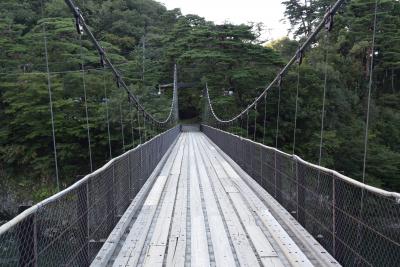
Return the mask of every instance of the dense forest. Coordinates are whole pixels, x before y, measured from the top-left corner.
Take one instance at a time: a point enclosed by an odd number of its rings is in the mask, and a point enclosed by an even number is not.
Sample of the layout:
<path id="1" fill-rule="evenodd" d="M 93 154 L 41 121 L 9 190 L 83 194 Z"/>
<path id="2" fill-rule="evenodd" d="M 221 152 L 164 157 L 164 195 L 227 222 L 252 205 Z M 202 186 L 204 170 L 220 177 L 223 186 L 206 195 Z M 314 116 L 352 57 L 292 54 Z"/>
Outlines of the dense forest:
<path id="1" fill-rule="evenodd" d="M 87 97 L 91 143 L 95 169 L 103 165 L 109 158 L 106 109 L 109 109 L 112 151 L 113 157 L 138 144 L 140 130 L 144 129 L 122 90 L 118 88 L 110 71 L 101 67 L 98 54 L 86 35 L 80 37 L 76 32 L 73 16 L 63 0 L 3 0 L 0 4 L 0 161 L 0 198 L 3 203 L 43 199 L 56 191 L 51 122 L 49 107 L 49 84 L 52 95 L 61 187 L 65 187 L 90 172 L 83 87 L 87 90 Z M 218 25 L 196 15 L 182 15 L 180 9 L 168 10 L 160 3 L 150 0 L 81 0 L 76 2 L 95 35 L 123 76 L 126 83 L 149 111 L 159 118 L 167 116 L 173 91 L 166 89 L 159 94 L 158 85 L 171 83 L 173 79 L 173 66 L 177 63 L 179 82 L 191 85 L 179 90 L 180 117 L 185 120 L 200 121 L 203 108 L 202 93 L 206 82 L 210 88 L 212 100 L 220 117 L 227 118 L 237 113 L 255 98 L 294 54 L 304 39 L 314 28 L 333 1 L 325 0 L 304 1 L 290 0 L 282 2 L 286 7 L 285 17 L 291 24 L 289 37 L 267 42 L 261 40 L 262 24 L 234 25 L 230 24 Z M 322 32 L 307 51 L 301 67 L 293 66 L 283 78 L 278 148 L 292 153 L 296 84 L 299 77 L 299 92 L 297 130 L 295 153 L 314 163 L 318 163 L 324 78 L 327 72 L 326 105 L 322 165 L 336 170 L 355 179 L 361 179 L 369 76 L 373 76 L 366 183 L 393 191 L 400 191 L 400 1 L 378 1 L 375 51 L 371 52 L 375 2 L 363 0 L 348 1 L 335 17 L 334 27 L 331 32 Z M 275 145 L 275 136 L 277 91 L 275 87 L 266 98 L 266 133 L 263 132 L 264 110 L 260 108 L 250 116 L 257 116 L 256 138 L 267 145 Z M 158 131 L 148 126 L 146 131 L 148 139 Z M 371 70 L 369 66 L 373 56 L 375 62 Z M 225 91 L 233 91 L 233 95 L 227 97 Z M 46 62 L 46 46 L 48 54 L 48 68 Z M 48 80 L 47 67 L 51 75 Z"/>

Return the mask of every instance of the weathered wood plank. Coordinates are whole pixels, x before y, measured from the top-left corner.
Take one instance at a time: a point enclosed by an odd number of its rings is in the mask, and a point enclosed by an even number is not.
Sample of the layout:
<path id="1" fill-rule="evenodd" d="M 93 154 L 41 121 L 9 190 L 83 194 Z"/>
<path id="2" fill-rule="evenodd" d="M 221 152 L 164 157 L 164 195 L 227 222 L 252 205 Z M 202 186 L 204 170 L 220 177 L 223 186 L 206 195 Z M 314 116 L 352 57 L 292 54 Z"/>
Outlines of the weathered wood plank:
<path id="1" fill-rule="evenodd" d="M 145 201 L 138 217 L 132 227 L 117 257 L 112 266 L 127 266 L 133 252 L 143 248 L 143 243 L 144 243 L 153 218 L 159 201 L 167 180 L 166 172 L 165 169 L 171 169 L 174 160 L 178 152 L 181 143 L 183 138 L 178 141 L 176 146 L 172 152 L 159 176 L 153 186 L 148 196 Z"/>
<path id="2" fill-rule="evenodd" d="M 238 192 L 227 192 L 236 210 L 245 229 L 261 261 L 264 265 L 273 263 L 273 266 L 283 266 L 276 252 L 260 227 L 257 223 L 252 213 L 248 206 L 244 200 L 247 196 L 242 194 Z M 225 173 L 223 175 L 217 176 L 222 185 L 228 183 L 232 185 L 231 180 L 228 175 L 222 167 L 222 164 L 227 163 L 224 159 L 218 156 L 218 152 L 214 149 L 206 149 L 213 166 L 218 168 L 220 170 L 219 174 Z M 206 142 L 206 139 L 202 138 L 203 143 L 205 147 L 209 147 L 210 144 Z"/>
<path id="3" fill-rule="evenodd" d="M 135 266 L 139 264 L 145 266 L 184 266 L 188 263 L 192 266 L 209 266 L 214 265 L 214 259 L 216 266 L 281 266 L 288 264 L 296 266 L 311 266 L 311 263 L 288 234 L 279 224 L 269 211 L 265 204 L 243 179 L 235 168 L 231 164 L 229 160 L 204 134 L 189 132 L 181 135 L 160 173 L 144 203 L 142 208 L 125 241 L 113 266 Z M 186 234 L 191 235 L 189 244 Z M 210 257 L 209 250 L 214 256 Z"/>
<path id="4" fill-rule="evenodd" d="M 146 224 L 146 228 L 143 234 L 142 232 L 139 241 L 135 247 L 132 251 L 129 258 L 127 266 L 137 266 L 141 257 L 142 253 L 149 253 L 150 247 L 146 246 L 146 240 L 151 237 L 148 236 L 149 231 L 154 219 L 156 211 L 155 209 L 149 224 Z M 166 202 L 168 207 L 168 201 L 169 199 L 168 192 L 174 188 L 176 189 L 176 180 L 177 176 L 170 174 L 175 163 L 182 149 L 182 145 L 185 141 L 187 137 L 183 137 L 179 147 L 178 151 L 173 159 L 171 166 L 167 169 L 168 171 L 168 181 L 164 187 L 162 191 L 167 191 L 163 200 L 159 205 L 161 205 L 161 211 Z M 162 248 L 155 248 L 155 252 L 156 251 Z M 161 196 L 163 192 L 160 195 L 159 201 L 161 200 Z M 172 206 L 173 208 L 173 203 Z M 156 207 L 157 209 L 157 204 Z"/>
<path id="5" fill-rule="evenodd" d="M 267 230 L 278 245 L 280 250 L 285 255 L 283 255 L 292 265 L 301 266 L 312 266 L 312 264 L 306 256 L 288 234 L 276 220 L 269 211 L 267 207 L 262 202 L 254 192 L 243 180 L 236 172 L 233 168 L 223 157 L 220 153 L 215 153 L 215 159 L 223 164 L 224 169 L 228 175 L 236 185 L 236 186 L 244 197 L 245 195 L 247 201 L 253 210 L 259 217 Z M 207 137 L 203 136 L 204 140 L 210 144 L 211 144 Z"/>
<path id="6" fill-rule="evenodd" d="M 197 164 L 197 168 L 201 184 L 203 189 L 203 193 L 210 230 L 216 264 L 218 266 L 234 266 L 236 265 L 230 243 L 229 244 L 228 234 L 225 230 L 223 219 L 219 211 L 217 203 L 212 190 L 206 169 L 206 167 L 201 156 L 200 157 L 199 148 L 197 142 L 200 138 L 200 133 L 193 133 L 194 137 L 194 143 L 196 151 L 195 158 Z"/>
<path id="7" fill-rule="evenodd" d="M 188 160 L 189 150 L 189 146 L 187 141 L 185 147 L 183 158 L 181 175 L 178 187 L 177 197 L 176 201 L 171 230 L 168 246 L 168 251 L 166 261 L 166 266 L 184 266 L 185 260 L 186 236 L 186 227 L 187 195 L 187 182 L 189 169 L 190 165 Z M 186 135 L 188 133 L 182 133 Z"/>
<path id="8" fill-rule="evenodd" d="M 157 179 L 158 175 L 164 167 L 166 162 L 170 156 L 171 153 L 174 149 L 176 144 L 180 138 L 178 138 L 174 143 L 168 150 L 162 158 L 157 166 L 146 182 L 140 190 L 123 215 L 118 223 L 109 236 L 94 260 L 93 261 L 90 266 L 93 267 L 104 267 L 110 265 L 112 262 L 112 256 L 118 252 L 117 248 L 121 239 L 126 232 L 133 219 L 135 215 L 137 216 L 142 207 L 145 200 L 152 188 L 152 187 Z"/>
<path id="9" fill-rule="evenodd" d="M 190 201 L 191 223 L 191 266 L 210 266 L 210 259 L 208 251 L 208 243 L 206 233 L 205 223 L 204 216 L 202 209 L 200 191 L 198 179 L 198 175 L 195 166 L 190 168 L 189 176 L 190 182 Z M 193 145 L 193 136 L 194 135 L 190 134 L 190 145 L 191 149 L 190 151 L 188 160 L 192 163 L 197 164 L 194 154 L 195 152 Z"/>
<path id="10" fill-rule="evenodd" d="M 183 152 L 185 145 L 186 141 L 184 140 L 181 144 L 177 155 L 174 161 L 173 165 L 171 169 L 171 173 L 169 183 L 165 191 L 165 197 L 162 203 L 161 209 L 157 219 L 155 227 L 151 239 L 147 254 L 145 256 L 144 262 L 143 266 L 162 266 L 166 249 L 167 242 L 170 225 L 171 225 L 173 208 L 174 208 L 178 182 L 180 177 L 181 167 L 183 159 Z"/>
<path id="11" fill-rule="evenodd" d="M 226 222 L 238 259 L 240 266 L 258 266 L 259 264 L 255 253 L 252 248 L 244 230 L 240 222 L 239 218 L 236 214 L 227 194 L 219 180 L 216 175 L 216 173 L 211 163 L 211 159 L 206 154 L 204 146 L 200 142 L 200 148 L 199 150 L 206 164 L 209 176 L 212 182 L 212 186 L 214 187 L 216 195 L 220 204 L 222 212 L 223 212 Z"/>

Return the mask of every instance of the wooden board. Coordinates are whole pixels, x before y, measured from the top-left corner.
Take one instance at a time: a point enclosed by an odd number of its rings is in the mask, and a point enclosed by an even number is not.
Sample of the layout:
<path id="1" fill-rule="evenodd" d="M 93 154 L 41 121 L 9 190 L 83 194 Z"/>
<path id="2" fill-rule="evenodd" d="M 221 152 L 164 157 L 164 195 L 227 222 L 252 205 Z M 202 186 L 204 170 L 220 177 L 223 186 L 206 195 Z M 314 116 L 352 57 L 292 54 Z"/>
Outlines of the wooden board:
<path id="1" fill-rule="evenodd" d="M 214 170 L 209 157 L 204 153 L 204 148 L 200 142 L 199 147 L 200 155 L 205 163 L 207 171 L 207 174 L 212 182 L 211 185 L 214 189 L 215 193 L 219 203 L 234 247 L 236 255 L 238 259 L 240 266 L 248 266 L 250 267 L 259 265 L 257 258 L 252 248 L 244 230 L 240 222 L 239 218 L 236 214 L 234 208 L 231 203 L 223 187 L 219 181 Z"/>
<path id="2" fill-rule="evenodd" d="M 191 167 L 189 171 L 190 187 L 190 205 L 191 233 L 191 266 L 210 266 L 210 259 L 208 251 L 208 244 L 204 216 L 201 203 L 200 189 L 199 187 L 198 174 L 196 168 Z M 193 145 L 193 132 L 190 135 L 190 151 L 188 161 L 195 164 L 195 151 Z"/>
<path id="3" fill-rule="evenodd" d="M 291 238 L 277 222 L 264 204 L 224 157 L 221 151 L 202 133 L 182 133 L 176 145 L 161 171 L 125 241 L 113 266 L 243 266 L 283 266 L 287 265 L 304 266 L 312 265 Z"/>
<path id="4" fill-rule="evenodd" d="M 183 138 L 178 141 L 176 146 L 172 152 L 149 194 L 140 212 L 138 217 L 132 227 L 122 247 L 113 264 L 113 266 L 128 266 L 128 262 L 131 261 L 132 263 L 132 257 L 137 258 L 137 251 L 141 250 L 146 239 L 147 233 L 150 226 L 160 198 L 168 177 L 165 175 L 172 166 L 174 160 L 176 156 Z"/>
<path id="5" fill-rule="evenodd" d="M 168 236 L 172 218 L 172 213 L 174 208 L 177 188 L 179 181 L 183 156 L 183 150 L 185 146 L 185 139 L 181 144 L 177 155 L 172 166 L 170 174 L 170 179 L 168 187 L 166 188 L 165 197 L 162 203 L 160 214 L 158 216 L 154 231 L 150 242 L 150 246 L 145 257 L 143 266 L 162 266 L 164 259 L 165 251 L 167 247 Z"/>
<path id="6" fill-rule="evenodd" d="M 199 137 L 200 133 L 194 134 L 194 142 L 195 148 L 197 152 L 195 155 L 195 159 L 199 176 L 200 183 L 203 189 L 203 195 L 210 229 L 211 239 L 213 246 L 215 260 L 216 266 L 234 266 L 235 262 L 234 257 L 229 240 L 229 232 L 226 232 L 224 224 L 224 219 L 222 215 L 219 211 L 217 203 L 213 192 L 211 186 L 210 182 L 203 159 L 200 155 L 198 145 L 196 141 Z"/>
<path id="7" fill-rule="evenodd" d="M 252 213 L 248 206 L 245 202 L 242 195 L 238 192 L 227 192 L 230 200 L 233 205 L 248 236 L 259 258 L 263 265 L 274 266 L 283 266 L 275 250 L 262 230 L 258 225 Z M 221 184 L 231 182 L 227 174 L 224 170 L 221 165 L 223 160 L 218 156 L 216 150 L 208 150 L 208 158 L 210 158 L 214 167 L 219 165 L 220 173 L 225 172 L 223 175 L 217 177 Z M 203 138 L 203 143 L 206 148 L 208 144 Z"/>
<path id="8" fill-rule="evenodd" d="M 163 200 L 160 213 L 157 219 L 154 231 L 151 238 L 150 245 L 144 260 L 144 266 L 162 266 L 164 259 L 166 249 L 167 245 L 169 230 L 171 224 L 173 208 L 174 208 L 176 195 L 177 191 L 177 185 L 179 182 L 180 175 L 183 158 L 183 152 L 186 142 L 186 138 L 181 144 L 178 152 L 171 169 L 170 176 L 170 180 L 168 186 L 165 190 L 165 197 Z"/>
<path id="9" fill-rule="evenodd" d="M 274 240 L 278 245 L 284 256 L 292 265 L 303 266 L 312 266 L 312 264 L 306 256 L 288 234 L 276 220 L 268 210 L 268 209 L 251 189 L 236 172 L 230 164 L 224 159 L 220 153 L 215 153 L 216 161 L 222 163 L 226 172 L 239 189 L 242 195 L 246 196 L 246 201 L 261 220 Z M 203 138 L 207 144 L 211 142 L 205 137 Z"/>
<path id="10" fill-rule="evenodd" d="M 184 159 L 187 159 L 189 154 L 189 146 L 187 141 L 185 144 L 182 165 L 182 170 L 180 174 L 180 178 L 178 186 L 177 198 L 176 198 L 171 230 L 168 243 L 168 251 L 166 261 L 166 266 L 184 266 L 185 260 L 186 236 L 186 227 L 187 195 L 187 183 L 189 167 L 189 161 Z"/>

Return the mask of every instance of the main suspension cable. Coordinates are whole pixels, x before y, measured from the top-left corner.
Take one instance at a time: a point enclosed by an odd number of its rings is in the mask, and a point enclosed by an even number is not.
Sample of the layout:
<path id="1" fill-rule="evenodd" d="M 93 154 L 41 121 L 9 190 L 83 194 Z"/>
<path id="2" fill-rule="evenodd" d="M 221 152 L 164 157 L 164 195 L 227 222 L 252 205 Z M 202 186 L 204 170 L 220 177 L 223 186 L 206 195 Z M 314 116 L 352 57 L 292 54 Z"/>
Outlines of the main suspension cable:
<path id="1" fill-rule="evenodd" d="M 327 24 L 327 22 L 331 21 L 333 17 L 336 13 L 340 7 L 346 0 L 337 0 L 333 6 L 328 9 L 323 18 L 321 22 L 317 25 L 315 29 L 309 36 L 306 40 L 300 47 L 295 54 L 276 76 L 273 80 L 255 100 L 238 114 L 230 119 L 225 120 L 218 117 L 213 108 L 211 103 L 207 85 L 206 88 L 206 92 L 208 96 L 207 99 L 208 99 L 211 111 L 216 120 L 222 123 L 226 123 L 231 122 L 237 119 L 242 115 L 246 114 L 246 112 L 255 106 L 257 102 L 259 102 L 272 87 L 281 80 L 281 79 L 288 71 L 291 66 L 298 60 L 299 56 L 302 58 L 306 48 L 314 41 L 318 34 Z"/>
<path id="2" fill-rule="evenodd" d="M 175 104 L 175 98 L 178 91 L 174 90 L 173 99 L 172 99 L 169 113 L 166 119 L 161 121 L 157 119 L 145 110 L 144 106 L 142 106 L 137 97 L 134 95 L 126 84 L 123 77 L 115 67 L 112 63 L 103 47 L 99 43 L 91 31 L 86 23 L 84 18 L 79 8 L 74 4 L 73 0 L 65 0 L 66 3 L 70 8 L 74 15 L 76 22 L 77 32 L 81 35 L 85 32 L 98 51 L 101 59 L 102 64 L 107 64 L 110 68 L 116 78 L 117 84 L 123 88 L 127 92 L 128 96 L 143 113 L 150 119 L 162 125 L 168 125 L 169 121 L 173 118 L 173 110 L 178 108 Z"/>

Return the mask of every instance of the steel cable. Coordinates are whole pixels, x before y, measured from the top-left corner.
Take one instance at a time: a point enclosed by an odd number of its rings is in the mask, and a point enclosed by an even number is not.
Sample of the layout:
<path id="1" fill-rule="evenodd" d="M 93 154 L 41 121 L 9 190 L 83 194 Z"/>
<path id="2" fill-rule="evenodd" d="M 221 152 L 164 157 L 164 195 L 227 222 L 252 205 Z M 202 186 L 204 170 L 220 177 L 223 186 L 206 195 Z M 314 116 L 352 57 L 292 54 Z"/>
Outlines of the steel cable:
<path id="1" fill-rule="evenodd" d="M 134 116 L 132 107 L 132 103 L 130 102 L 129 101 L 129 106 L 131 118 L 131 127 L 132 143 L 132 150 L 135 146 L 135 142 L 134 131 Z"/>
<path id="2" fill-rule="evenodd" d="M 82 80 L 84 96 L 84 105 L 85 109 L 86 125 L 87 132 L 88 146 L 89 155 L 90 167 L 90 171 L 93 172 L 93 164 L 92 159 L 91 142 L 90 134 L 89 117 L 88 108 L 87 97 L 86 84 L 84 66 L 83 44 L 82 39 L 82 35 L 79 35 L 80 47 L 81 62 L 82 74 Z"/>
<path id="3" fill-rule="evenodd" d="M 316 27 L 314 31 L 310 34 L 306 40 L 297 51 L 296 53 L 274 78 L 273 80 L 254 101 L 250 104 L 238 114 L 230 119 L 225 120 L 218 117 L 214 111 L 209 96 L 208 87 L 206 86 L 206 92 L 208 96 L 208 99 L 211 111 L 216 120 L 222 123 L 227 123 L 235 120 L 239 118 L 240 116 L 245 114 L 249 109 L 253 108 L 256 103 L 260 101 L 265 95 L 274 85 L 280 81 L 282 77 L 286 74 L 291 65 L 296 62 L 299 54 L 303 54 L 306 48 L 314 41 L 318 34 L 324 27 L 326 25 L 326 21 L 331 18 L 345 1 L 346 0 L 338 0 L 332 7 L 328 9 L 320 23 Z"/>
<path id="4" fill-rule="evenodd" d="M 267 94 L 265 94 L 264 99 L 264 114 L 263 129 L 263 144 L 265 144 L 265 139 L 266 127 L 266 123 L 267 107 Z"/>
<path id="5" fill-rule="evenodd" d="M 328 66 L 328 54 L 329 56 L 328 48 L 328 44 L 327 42 L 329 38 L 328 37 L 329 33 L 326 33 L 325 38 L 325 44 L 326 48 L 325 49 L 325 61 L 324 66 L 325 64 L 324 77 L 323 97 L 322 102 L 321 121 L 320 137 L 319 152 L 319 156 L 318 165 L 321 166 L 322 157 L 323 139 L 324 130 L 325 116 L 326 93 L 327 89 Z"/>
<path id="6" fill-rule="evenodd" d="M 103 73 L 103 79 L 104 93 L 106 109 L 106 115 L 107 131 L 108 137 L 109 155 L 111 160 L 112 158 L 112 154 L 111 137 L 110 125 L 109 114 L 109 108 L 108 104 L 109 100 L 107 94 L 107 87 L 106 82 L 105 73 Z"/>
<path id="7" fill-rule="evenodd" d="M 126 84 L 123 78 L 119 72 L 112 63 L 103 47 L 99 43 L 86 23 L 84 18 L 79 8 L 74 4 L 73 0 L 64 0 L 70 8 L 73 13 L 76 20 L 77 28 L 79 28 L 80 34 L 81 36 L 85 32 L 98 51 L 98 52 L 105 64 L 106 64 L 110 67 L 116 78 L 117 82 L 125 91 L 128 95 L 130 99 L 134 102 L 138 109 L 140 109 L 150 119 L 158 123 L 163 125 L 167 125 L 173 116 L 173 111 L 178 107 L 174 104 L 177 92 L 174 90 L 173 98 L 171 102 L 169 113 L 166 119 L 161 121 L 157 119 L 150 114 L 146 110 L 139 101 L 136 95 L 134 95 Z"/>
<path id="8" fill-rule="evenodd" d="M 368 93 L 366 121 L 365 130 L 364 147 L 363 168 L 362 177 L 363 183 L 365 183 L 366 167 L 367 158 L 368 138 L 368 134 L 370 118 L 371 95 L 373 80 L 373 68 L 374 62 L 375 44 L 376 32 L 377 16 L 378 0 L 375 0 L 374 16 L 373 29 L 372 37 L 371 52 L 371 59 L 369 69 L 369 74 Z"/>
<path id="9" fill-rule="evenodd" d="M 253 140 L 256 141 L 256 137 L 257 125 L 257 102 L 256 105 L 254 107 L 254 112 L 255 116 L 254 123 L 254 136 Z"/>
<path id="10" fill-rule="evenodd" d="M 293 137 L 293 141 L 292 154 L 295 154 L 296 140 L 297 123 L 298 109 L 299 92 L 300 82 L 300 63 L 299 61 L 297 68 L 297 81 L 296 90 L 295 109 L 294 124 Z"/>
<path id="11" fill-rule="evenodd" d="M 120 121 L 121 128 L 122 144 L 122 149 L 124 153 L 125 151 L 125 143 L 124 130 L 123 115 L 122 108 L 122 104 L 120 101 L 119 105 Z"/>
<path id="12" fill-rule="evenodd" d="M 370 53 L 371 59 L 369 69 L 368 97 L 367 100 L 367 109 L 365 129 L 364 146 L 363 166 L 362 177 L 362 183 L 365 184 L 366 168 L 367 161 L 368 137 L 370 114 L 371 99 L 371 95 L 373 80 L 373 70 L 374 60 L 375 44 L 376 32 L 377 18 L 378 0 L 375 0 L 373 27 L 371 47 L 371 55 Z M 361 191 L 360 206 L 360 215 L 361 222 L 363 217 L 364 202 L 365 194 L 365 190 L 363 187 Z M 359 223 L 358 230 L 358 248 L 360 251 L 363 240 L 362 227 Z M 357 262 L 354 263 L 357 264 Z"/>
<path id="13" fill-rule="evenodd" d="M 246 129 L 247 133 L 246 137 L 248 140 L 249 136 L 249 110 L 247 110 L 246 115 Z"/>
<path id="14" fill-rule="evenodd" d="M 49 105 L 51 118 L 52 136 L 53 149 L 54 157 L 55 168 L 56 182 L 57 191 L 60 191 L 59 175 L 58 164 L 57 148 L 56 139 L 55 129 L 54 114 L 53 106 L 52 91 L 51 87 L 52 87 L 50 74 L 49 61 L 48 49 L 47 38 L 45 22 L 43 22 L 42 27 L 44 46 L 45 57 L 47 74 L 47 84 L 49 99 Z M 44 18 L 43 0 L 41 0 L 40 5 L 41 3 L 41 13 L 43 20 Z"/>

